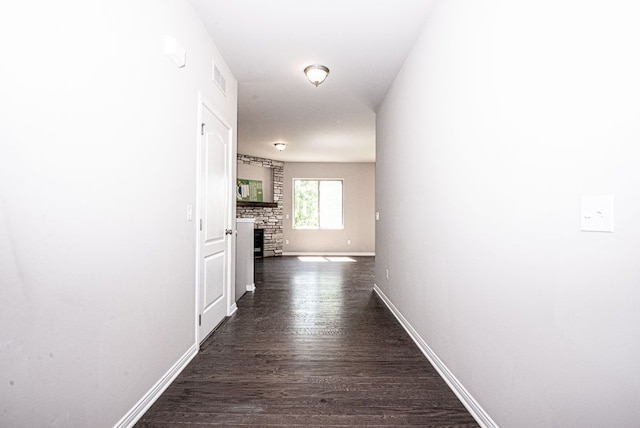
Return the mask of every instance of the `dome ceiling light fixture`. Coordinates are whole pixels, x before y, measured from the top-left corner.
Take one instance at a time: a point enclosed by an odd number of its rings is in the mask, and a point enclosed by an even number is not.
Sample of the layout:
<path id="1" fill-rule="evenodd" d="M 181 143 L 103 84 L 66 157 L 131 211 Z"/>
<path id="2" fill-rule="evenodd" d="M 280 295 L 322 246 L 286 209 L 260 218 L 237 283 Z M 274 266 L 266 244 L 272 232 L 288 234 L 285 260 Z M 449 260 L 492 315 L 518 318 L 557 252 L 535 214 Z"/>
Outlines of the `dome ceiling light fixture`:
<path id="1" fill-rule="evenodd" d="M 328 67 L 318 64 L 313 64 L 315 65 L 310 65 L 305 68 L 304 72 L 306 76 L 311 83 L 317 87 L 324 82 L 330 71 Z"/>
<path id="2" fill-rule="evenodd" d="M 282 142 L 278 142 L 274 143 L 275 148 L 279 151 L 284 151 L 286 147 L 286 143 Z"/>

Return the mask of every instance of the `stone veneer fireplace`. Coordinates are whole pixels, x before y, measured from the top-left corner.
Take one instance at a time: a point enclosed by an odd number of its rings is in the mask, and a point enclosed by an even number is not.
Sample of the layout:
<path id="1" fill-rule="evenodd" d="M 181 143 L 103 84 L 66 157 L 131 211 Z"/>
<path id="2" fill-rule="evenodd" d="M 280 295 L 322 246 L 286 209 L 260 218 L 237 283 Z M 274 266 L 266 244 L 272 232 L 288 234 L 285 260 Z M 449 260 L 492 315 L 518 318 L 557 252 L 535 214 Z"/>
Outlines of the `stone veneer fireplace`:
<path id="1" fill-rule="evenodd" d="M 284 162 L 246 155 L 238 154 L 237 159 L 238 163 L 255 166 L 259 166 L 272 169 L 273 183 L 273 204 L 265 204 L 257 203 L 253 205 L 246 203 L 237 206 L 237 218 L 255 218 L 255 228 L 264 229 L 264 257 L 281 256 L 283 247 L 283 172 Z"/>

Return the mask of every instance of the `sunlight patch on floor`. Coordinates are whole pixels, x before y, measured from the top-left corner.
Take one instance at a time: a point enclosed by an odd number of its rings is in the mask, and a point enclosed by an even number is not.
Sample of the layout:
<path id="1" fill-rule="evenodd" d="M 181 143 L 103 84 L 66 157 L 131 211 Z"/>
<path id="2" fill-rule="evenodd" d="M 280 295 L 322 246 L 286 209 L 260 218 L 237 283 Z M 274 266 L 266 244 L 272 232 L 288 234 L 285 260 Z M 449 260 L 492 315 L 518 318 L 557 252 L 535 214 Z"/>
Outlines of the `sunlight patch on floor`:
<path id="1" fill-rule="evenodd" d="M 323 257 L 309 256 L 300 256 L 297 258 L 301 261 L 306 262 L 328 262 L 328 260 Z"/>
<path id="2" fill-rule="evenodd" d="M 304 262 L 356 262 L 356 260 L 350 257 L 331 257 L 309 256 L 299 256 L 298 259 Z"/>
<path id="3" fill-rule="evenodd" d="M 326 257 L 329 261 L 334 262 L 356 262 L 356 260 L 350 257 Z"/>

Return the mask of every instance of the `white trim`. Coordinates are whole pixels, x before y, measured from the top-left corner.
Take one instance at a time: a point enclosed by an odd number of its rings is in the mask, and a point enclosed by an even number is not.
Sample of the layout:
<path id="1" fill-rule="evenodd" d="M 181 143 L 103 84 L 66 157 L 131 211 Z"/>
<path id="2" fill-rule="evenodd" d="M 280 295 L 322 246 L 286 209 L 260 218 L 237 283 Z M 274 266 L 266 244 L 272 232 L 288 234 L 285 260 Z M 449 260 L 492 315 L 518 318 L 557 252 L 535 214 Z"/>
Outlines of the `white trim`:
<path id="1" fill-rule="evenodd" d="M 375 252 L 283 252 L 282 255 L 285 256 L 375 256 Z"/>
<path id="2" fill-rule="evenodd" d="M 255 291 L 256 288 L 255 283 L 251 283 L 246 285 L 246 290 L 247 292 L 251 292 Z"/>
<path id="3" fill-rule="evenodd" d="M 498 425 L 493 421 L 489 415 L 466 389 L 444 363 L 427 344 L 379 287 L 374 283 L 374 290 L 377 294 L 390 310 L 414 342 L 454 393 L 482 428 L 498 428 Z"/>
<path id="4" fill-rule="evenodd" d="M 236 303 L 234 302 L 228 309 L 227 313 L 227 317 L 229 317 L 233 315 L 238 309 Z M 216 329 L 214 328 L 215 329 L 211 331 L 213 331 Z"/>
<path id="5" fill-rule="evenodd" d="M 195 334 L 194 336 L 196 345 L 200 343 L 199 321 L 200 309 L 200 255 L 201 257 L 199 223 L 201 216 L 202 203 L 201 198 L 201 175 L 202 171 L 201 164 L 202 160 L 201 153 L 201 146 L 202 144 L 200 132 L 196 131 L 196 172 L 195 183 L 196 187 L 195 202 L 195 219 L 193 229 L 195 236 L 195 297 L 194 326 Z M 202 93 L 198 92 L 197 117 L 197 127 L 201 126 L 204 112 L 203 111 L 204 103 Z"/>
<path id="6" fill-rule="evenodd" d="M 173 381 L 184 369 L 195 356 L 198 352 L 197 344 L 193 344 L 187 351 L 151 388 L 113 427 L 117 428 L 128 428 L 133 426 L 145 413 L 169 386 Z"/>
<path id="7" fill-rule="evenodd" d="M 254 218 L 236 218 L 236 222 L 239 223 L 255 223 L 256 219 Z"/>

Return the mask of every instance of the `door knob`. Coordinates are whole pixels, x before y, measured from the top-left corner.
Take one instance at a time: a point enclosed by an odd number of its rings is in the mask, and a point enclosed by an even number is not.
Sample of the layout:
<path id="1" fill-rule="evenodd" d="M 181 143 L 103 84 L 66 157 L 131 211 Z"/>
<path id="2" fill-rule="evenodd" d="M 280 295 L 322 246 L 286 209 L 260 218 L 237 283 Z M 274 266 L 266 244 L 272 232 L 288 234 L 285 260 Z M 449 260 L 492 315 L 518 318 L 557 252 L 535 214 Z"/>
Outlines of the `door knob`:
<path id="1" fill-rule="evenodd" d="M 226 229 L 225 231 L 225 235 L 231 235 L 233 232 L 233 230 L 231 229 Z"/>

